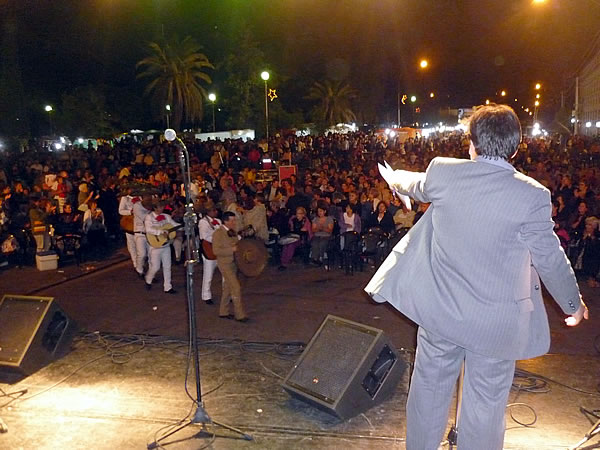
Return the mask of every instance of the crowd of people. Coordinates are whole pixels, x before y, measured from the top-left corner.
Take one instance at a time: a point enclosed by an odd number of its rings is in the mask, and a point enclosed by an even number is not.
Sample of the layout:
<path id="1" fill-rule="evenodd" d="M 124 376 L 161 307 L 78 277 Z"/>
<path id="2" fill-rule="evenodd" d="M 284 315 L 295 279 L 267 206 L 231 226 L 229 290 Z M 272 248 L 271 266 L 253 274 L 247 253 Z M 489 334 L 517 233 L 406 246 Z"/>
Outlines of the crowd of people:
<path id="1" fill-rule="evenodd" d="M 343 250 L 353 236 L 376 231 L 381 238 L 378 245 L 406 232 L 426 210 L 427 205 L 414 203 L 411 209 L 394 197 L 379 175 L 376 163 L 386 161 L 393 167 L 422 172 L 435 156 L 468 157 L 469 138 L 462 133 L 439 134 L 403 140 L 374 132 L 313 136 L 274 136 L 269 140 L 186 141 L 190 155 L 192 180 L 191 196 L 200 218 L 200 238 L 208 241 L 214 229 L 223 226 L 220 219 L 226 211 L 235 217 L 235 231 L 251 228 L 254 238 L 263 240 L 270 249 L 273 261 L 282 272 L 299 256 L 304 263 L 329 268 L 332 252 Z M 23 153 L 0 155 L 0 221 L 4 234 L 37 227 L 52 227 L 55 237 L 75 232 L 81 236 L 81 244 L 88 258 L 103 258 L 107 249 L 119 245 L 127 234 L 121 229 L 120 219 L 124 214 L 122 198 L 139 199 L 139 207 L 160 216 L 166 214 L 176 223 L 182 222 L 184 201 L 181 172 L 176 149 L 158 137 L 148 140 L 125 139 L 97 147 L 68 147 L 60 152 L 30 145 Z M 600 141 L 576 136 L 551 138 L 525 138 L 513 164 L 518 170 L 533 177 L 551 190 L 556 231 L 576 271 L 593 286 L 598 286 L 600 266 L 599 220 L 600 216 Z M 155 275 L 144 270 L 144 256 L 137 254 L 131 261 L 148 286 Z M 270 165 L 293 165 L 297 169 L 280 181 Z M 176 264 L 182 261 L 181 230 L 172 245 Z M 215 262 L 205 266 L 205 279 L 212 278 Z M 136 221 L 134 232 L 145 233 L 145 223 Z M 130 251 L 141 237 L 132 236 L 127 240 Z M 210 290 L 204 286 L 203 300 L 212 301 Z M 174 290 L 165 279 L 164 292 Z M 155 199 L 143 201 L 148 192 Z"/>

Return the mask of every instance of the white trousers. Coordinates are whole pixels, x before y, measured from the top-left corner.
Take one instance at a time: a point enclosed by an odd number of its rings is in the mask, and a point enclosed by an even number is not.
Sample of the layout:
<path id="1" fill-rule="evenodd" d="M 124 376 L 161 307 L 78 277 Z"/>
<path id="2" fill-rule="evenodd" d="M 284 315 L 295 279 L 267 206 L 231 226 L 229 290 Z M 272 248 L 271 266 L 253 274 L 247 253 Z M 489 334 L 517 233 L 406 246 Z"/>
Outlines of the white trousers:
<path id="1" fill-rule="evenodd" d="M 125 233 L 128 252 L 129 252 L 133 265 L 134 268 L 137 268 L 137 253 L 135 239 L 135 235 L 130 233 Z"/>
<path id="2" fill-rule="evenodd" d="M 171 252 L 170 245 L 166 245 L 160 248 L 149 247 L 149 268 L 147 274 L 146 272 L 145 280 L 147 284 L 151 284 L 154 277 L 162 265 L 164 283 L 163 284 L 164 292 L 168 291 L 172 288 L 171 279 Z"/>
<path id="3" fill-rule="evenodd" d="M 215 269 L 217 266 L 217 260 L 209 260 L 202 256 L 203 264 L 202 292 L 202 300 L 206 301 L 207 300 L 212 299 L 211 284 Z"/>
<path id="4" fill-rule="evenodd" d="M 182 251 L 182 247 L 184 236 L 183 232 L 180 231 L 182 230 L 178 230 L 175 238 L 172 243 L 175 255 L 176 262 L 181 260 Z"/>
<path id="5" fill-rule="evenodd" d="M 144 265 L 146 257 L 147 257 L 149 244 L 147 242 L 145 234 L 137 233 L 135 234 L 136 260 L 136 265 L 135 263 L 136 271 L 141 275 L 144 271 Z"/>

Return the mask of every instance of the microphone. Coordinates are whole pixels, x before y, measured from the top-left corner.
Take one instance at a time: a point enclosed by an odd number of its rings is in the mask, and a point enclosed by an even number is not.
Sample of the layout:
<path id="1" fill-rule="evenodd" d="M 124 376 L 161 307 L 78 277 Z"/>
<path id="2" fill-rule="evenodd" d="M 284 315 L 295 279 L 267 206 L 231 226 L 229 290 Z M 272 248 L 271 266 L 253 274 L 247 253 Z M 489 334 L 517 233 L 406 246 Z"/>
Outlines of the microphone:
<path id="1" fill-rule="evenodd" d="M 175 130 L 169 128 L 165 130 L 164 135 L 165 139 L 170 142 L 174 141 L 177 137 Z"/>

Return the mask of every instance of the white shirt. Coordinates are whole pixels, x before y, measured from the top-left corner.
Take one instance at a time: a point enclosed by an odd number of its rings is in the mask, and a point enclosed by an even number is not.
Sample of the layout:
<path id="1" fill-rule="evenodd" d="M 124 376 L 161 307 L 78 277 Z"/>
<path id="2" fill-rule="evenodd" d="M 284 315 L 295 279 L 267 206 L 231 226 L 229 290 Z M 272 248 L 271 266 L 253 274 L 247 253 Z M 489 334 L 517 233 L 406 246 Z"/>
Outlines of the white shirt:
<path id="1" fill-rule="evenodd" d="M 165 213 L 157 214 L 156 212 L 152 212 L 147 214 L 144 221 L 145 225 L 146 233 L 154 235 L 160 235 L 165 232 L 168 228 L 180 225 L 180 224 L 174 221 L 169 214 Z"/>
<path id="2" fill-rule="evenodd" d="M 346 231 L 355 231 L 354 228 L 354 216 L 355 212 L 350 218 L 346 212 L 343 213 L 343 218 L 344 222 L 347 226 Z"/>
<path id="3" fill-rule="evenodd" d="M 136 232 L 141 233 L 145 232 L 145 220 L 146 216 L 151 212 L 143 206 L 141 201 L 134 203 L 132 210 L 134 217 L 134 233 Z"/>
<path id="4" fill-rule="evenodd" d="M 133 198 L 130 194 L 125 196 L 121 197 L 118 210 L 119 214 L 123 216 L 128 215 L 132 215 L 133 211 Z"/>
<path id="5" fill-rule="evenodd" d="M 216 218 L 212 218 L 208 216 L 206 216 L 200 220 L 198 225 L 199 229 L 199 236 L 201 240 L 206 240 L 212 243 L 212 238 L 215 231 L 222 223 L 220 219 Z M 212 222 L 217 221 L 217 223 L 215 226 Z"/>

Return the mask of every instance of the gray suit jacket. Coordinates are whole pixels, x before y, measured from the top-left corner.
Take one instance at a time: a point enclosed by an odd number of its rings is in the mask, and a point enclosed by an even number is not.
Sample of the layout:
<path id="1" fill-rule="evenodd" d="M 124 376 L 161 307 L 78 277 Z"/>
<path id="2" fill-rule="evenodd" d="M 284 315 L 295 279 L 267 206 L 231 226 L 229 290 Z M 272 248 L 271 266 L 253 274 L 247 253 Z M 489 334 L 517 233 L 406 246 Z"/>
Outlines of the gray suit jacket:
<path id="1" fill-rule="evenodd" d="M 506 161 L 478 157 L 475 161 L 449 158 L 434 158 L 425 173 L 400 171 L 395 188 L 421 202 L 431 202 L 429 209 L 386 259 L 364 290 L 377 301 L 389 303 L 420 326 L 466 349 L 486 356 L 504 359 L 525 359 L 548 352 L 550 341 L 548 321 L 541 293 L 539 273 L 547 289 L 566 314 L 573 314 L 580 306 L 581 298 L 574 273 L 552 228 L 550 192 L 536 181 L 518 172 Z"/>

